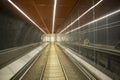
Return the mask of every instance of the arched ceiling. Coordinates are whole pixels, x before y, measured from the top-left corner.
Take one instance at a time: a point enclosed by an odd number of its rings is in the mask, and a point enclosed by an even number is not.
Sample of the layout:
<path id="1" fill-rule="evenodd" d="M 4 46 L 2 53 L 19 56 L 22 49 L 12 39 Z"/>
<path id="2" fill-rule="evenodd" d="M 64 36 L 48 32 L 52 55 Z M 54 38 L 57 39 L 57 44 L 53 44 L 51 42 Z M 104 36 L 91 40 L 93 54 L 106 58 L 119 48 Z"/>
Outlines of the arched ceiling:
<path id="1" fill-rule="evenodd" d="M 10 0 L 14 3 L 25 13 L 38 25 L 47 33 L 52 33 L 52 24 L 53 14 L 54 0 Z M 65 19 L 73 8 L 77 2 L 79 0 L 57 0 L 56 14 L 55 21 L 55 28 L 54 33 L 56 33 L 64 21 Z M 18 15 L 18 12 L 20 16 L 22 14 L 20 13 L 12 6 L 8 3 L 7 2 L 7 6 L 10 5 L 8 6 L 13 8 L 10 8 L 14 10 L 15 13 L 16 11 Z M 4 3 L 6 4 L 5 1 Z"/>
<path id="2" fill-rule="evenodd" d="M 104 15 L 116 10 L 120 8 L 120 0 L 57 0 L 56 14 L 55 19 L 54 33 L 60 33 L 62 31 L 64 33 L 73 29 L 80 26 L 81 25 L 85 24 L 90 21 L 94 19 L 98 18 Z M 7 1 L 11 1 L 17 6 L 26 14 L 31 18 L 31 20 L 35 22 L 38 26 L 35 26 L 42 29 L 41 31 L 49 34 L 52 33 L 52 29 L 53 15 L 54 4 L 54 0 L 0 0 L 0 7 L 2 2 L 7 8 L 8 8 L 12 10 L 12 12 L 18 15 L 26 20 L 30 22 L 30 20 L 29 20 L 14 7 Z M 76 20 L 76 19 L 85 13 L 86 13 L 85 16 L 83 16 L 80 20 Z M 96 6 L 96 7 L 92 9 L 93 6 L 97 4 L 98 3 L 100 4 Z M 71 23 L 73 23 L 74 21 L 75 19 L 75 22 L 71 27 Z M 70 28 L 67 28 L 67 26 L 70 26 Z M 87 11 L 88 11 L 87 14 L 86 11 Z M 94 14 L 94 18 L 93 16 Z M 65 29 L 66 28 L 68 29 Z"/>

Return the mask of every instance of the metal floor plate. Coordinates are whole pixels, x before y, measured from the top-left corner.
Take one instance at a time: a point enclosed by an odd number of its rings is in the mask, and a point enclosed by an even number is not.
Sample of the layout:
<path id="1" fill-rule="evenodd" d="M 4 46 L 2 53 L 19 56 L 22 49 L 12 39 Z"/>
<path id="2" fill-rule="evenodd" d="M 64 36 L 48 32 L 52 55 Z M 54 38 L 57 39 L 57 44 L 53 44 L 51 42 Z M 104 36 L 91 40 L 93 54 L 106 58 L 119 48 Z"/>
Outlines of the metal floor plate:
<path id="1" fill-rule="evenodd" d="M 43 80 L 65 80 L 65 77 L 60 64 L 56 51 L 54 45 L 52 45 L 50 51 L 48 59 L 44 73 L 43 78 Z"/>

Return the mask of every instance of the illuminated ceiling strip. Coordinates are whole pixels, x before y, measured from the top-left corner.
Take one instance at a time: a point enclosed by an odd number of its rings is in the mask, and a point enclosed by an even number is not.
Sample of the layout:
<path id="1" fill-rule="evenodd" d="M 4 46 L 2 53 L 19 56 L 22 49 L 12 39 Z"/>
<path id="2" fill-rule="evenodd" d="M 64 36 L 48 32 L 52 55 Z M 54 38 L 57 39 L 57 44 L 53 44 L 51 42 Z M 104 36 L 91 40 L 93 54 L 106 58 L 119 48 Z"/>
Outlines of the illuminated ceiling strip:
<path id="1" fill-rule="evenodd" d="M 46 32 L 41 28 L 31 19 L 30 18 L 30 17 L 23 12 L 19 7 L 10 0 L 7 1 L 11 4 L 20 12 L 28 19 L 36 26 L 44 33 L 46 34 Z"/>
<path id="2" fill-rule="evenodd" d="M 93 23 L 103 19 L 115 14 L 119 12 L 120 12 L 120 9 L 116 11 L 104 16 L 92 21 L 85 24 L 81 26 L 70 31 L 65 34 L 67 34 L 71 32 L 75 31 L 83 27 Z"/>
<path id="3" fill-rule="evenodd" d="M 52 35 L 54 32 L 55 21 L 56 11 L 57 0 L 54 0 L 54 5 L 53 16 L 52 29 Z"/>
<path id="4" fill-rule="evenodd" d="M 58 33 L 61 33 L 67 29 L 77 21 L 86 14 L 91 10 L 101 3 L 103 0 L 100 0 L 100 1 L 96 3 L 96 4 L 91 7 L 81 15 L 76 19 L 67 26 L 61 31 Z"/>

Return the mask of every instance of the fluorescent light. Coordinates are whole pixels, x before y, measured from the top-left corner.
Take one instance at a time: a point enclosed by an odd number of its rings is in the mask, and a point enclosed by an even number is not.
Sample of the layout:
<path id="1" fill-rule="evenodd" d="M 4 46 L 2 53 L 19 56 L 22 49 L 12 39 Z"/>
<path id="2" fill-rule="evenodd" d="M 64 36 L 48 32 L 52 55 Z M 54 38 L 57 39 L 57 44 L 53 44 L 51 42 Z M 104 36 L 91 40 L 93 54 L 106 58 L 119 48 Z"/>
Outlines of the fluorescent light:
<path id="1" fill-rule="evenodd" d="M 37 27 L 44 33 L 46 34 L 46 32 L 35 23 L 30 17 L 26 14 L 15 4 L 10 0 L 7 1 L 11 4 L 21 13 L 29 20 Z"/>
<path id="2" fill-rule="evenodd" d="M 91 7 L 81 15 L 76 19 L 68 25 L 61 31 L 58 33 L 61 33 L 71 26 L 72 25 L 82 17 L 86 14 L 91 10 L 101 3 L 103 0 L 100 0 L 100 1 L 96 3 L 96 4 Z"/>
<path id="3" fill-rule="evenodd" d="M 53 16 L 52 29 L 52 35 L 54 32 L 55 20 L 56 10 L 57 0 L 54 0 L 54 7 L 53 12 Z"/>
<path id="4" fill-rule="evenodd" d="M 85 24 L 72 30 L 66 33 L 67 34 L 71 32 L 75 31 L 83 27 L 93 23 L 103 19 L 115 14 L 119 12 L 120 12 L 120 8 L 119 10 L 113 12 L 109 14 L 104 16 L 92 21 Z"/>

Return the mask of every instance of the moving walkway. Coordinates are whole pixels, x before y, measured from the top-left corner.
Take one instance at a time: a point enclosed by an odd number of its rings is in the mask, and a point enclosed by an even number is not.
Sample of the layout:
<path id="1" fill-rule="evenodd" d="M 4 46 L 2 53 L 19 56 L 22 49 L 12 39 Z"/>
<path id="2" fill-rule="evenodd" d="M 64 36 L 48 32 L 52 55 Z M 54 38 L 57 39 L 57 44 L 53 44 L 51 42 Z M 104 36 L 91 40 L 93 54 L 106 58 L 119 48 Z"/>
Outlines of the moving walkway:
<path id="1" fill-rule="evenodd" d="M 26 71 L 20 78 L 20 80 L 95 80 L 95 78 L 91 78 L 89 77 L 75 65 L 73 61 L 71 61 L 71 59 L 64 53 L 60 47 L 53 43 L 51 44 L 49 44 L 41 53 L 38 59 L 31 64 L 31 65 Z"/>

